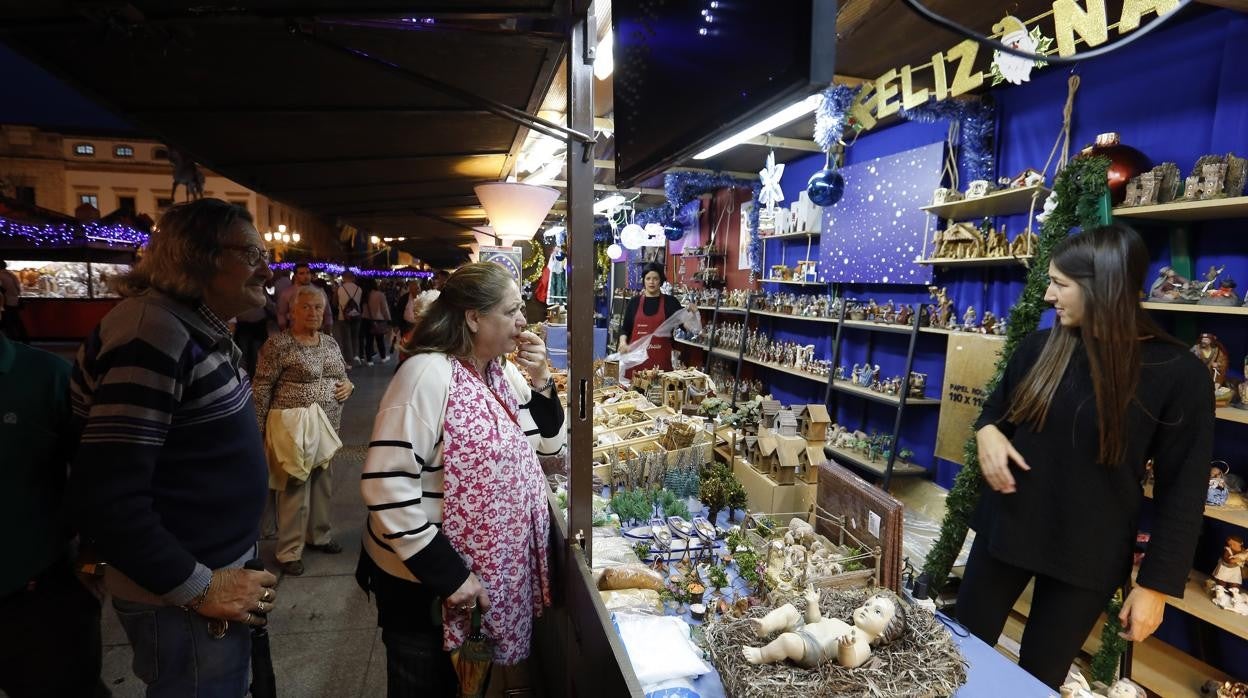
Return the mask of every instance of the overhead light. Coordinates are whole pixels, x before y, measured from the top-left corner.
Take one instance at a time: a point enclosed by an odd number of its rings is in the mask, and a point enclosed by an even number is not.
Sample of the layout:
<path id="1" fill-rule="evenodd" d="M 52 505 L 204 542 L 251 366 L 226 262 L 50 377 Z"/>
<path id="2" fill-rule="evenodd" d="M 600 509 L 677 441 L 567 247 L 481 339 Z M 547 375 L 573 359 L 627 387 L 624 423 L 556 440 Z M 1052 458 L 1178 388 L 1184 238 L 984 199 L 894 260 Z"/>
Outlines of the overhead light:
<path id="1" fill-rule="evenodd" d="M 554 225 L 547 229 L 545 233 L 546 236 L 555 236 L 563 233 L 566 229 L 566 227 L 562 225 Z"/>
<path id="2" fill-rule="evenodd" d="M 292 241 L 296 243 L 300 242 L 301 238 L 300 234 L 296 233 L 292 233 L 291 237 Z"/>
<path id="3" fill-rule="evenodd" d="M 752 125 L 747 127 L 694 155 L 692 159 L 699 160 L 706 159 L 725 151 L 755 137 L 776 129 L 792 122 L 815 111 L 820 105 L 822 98 L 822 94 L 816 93 L 769 116 Z"/>
<path id="4" fill-rule="evenodd" d="M 593 66 L 594 77 L 600 80 L 604 80 L 613 74 L 613 30 L 609 27 L 606 33 L 597 46 Z"/>
<path id="5" fill-rule="evenodd" d="M 382 238 L 384 242 L 389 243 L 393 241 L 393 238 L 389 237 Z"/>
<path id="6" fill-rule="evenodd" d="M 266 242 L 272 242 L 274 236 L 272 232 L 271 231 L 264 234 L 264 238 Z"/>
<path id="7" fill-rule="evenodd" d="M 624 252 L 620 245 L 613 242 L 606 250 L 609 257 L 612 261 L 619 262 L 624 256 Z"/>
<path id="8" fill-rule="evenodd" d="M 375 245 L 380 244 L 381 240 L 378 236 L 371 236 L 370 239 L 370 243 Z"/>
<path id="9" fill-rule="evenodd" d="M 618 194 L 613 194 L 602 199 L 596 202 L 593 207 L 593 214 L 604 213 L 612 209 L 625 203 L 625 197 Z"/>
<path id="10" fill-rule="evenodd" d="M 621 231 L 620 236 L 620 240 L 626 250 L 636 250 L 643 246 L 646 240 L 646 235 L 642 226 L 632 223 L 625 226 Z"/>
<path id="11" fill-rule="evenodd" d="M 285 233 L 288 227 L 284 224 L 279 224 L 277 227 L 278 232 L 281 233 Z"/>
<path id="12" fill-rule="evenodd" d="M 288 243 L 291 241 L 291 237 L 289 234 L 283 233 L 281 237 L 282 237 L 282 242 L 284 243 Z"/>
<path id="13" fill-rule="evenodd" d="M 497 236 L 491 226 L 476 226 L 472 229 L 475 231 L 474 236 L 477 244 L 481 245 L 492 246 L 497 244 Z"/>
<path id="14" fill-rule="evenodd" d="M 564 160 L 561 156 L 551 160 L 526 177 L 521 181 L 525 184 L 540 185 L 545 184 L 556 179 L 561 172 L 564 166 Z"/>
<path id="15" fill-rule="evenodd" d="M 559 195 L 556 189 L 521 183 L 493 182 L 475 185 L 474 189 L 490 221 L 490 225 L 498 236 L 503 239 L 503 244 L 507 245 L 514 241 L 532 239 L 545 219 Z"/>

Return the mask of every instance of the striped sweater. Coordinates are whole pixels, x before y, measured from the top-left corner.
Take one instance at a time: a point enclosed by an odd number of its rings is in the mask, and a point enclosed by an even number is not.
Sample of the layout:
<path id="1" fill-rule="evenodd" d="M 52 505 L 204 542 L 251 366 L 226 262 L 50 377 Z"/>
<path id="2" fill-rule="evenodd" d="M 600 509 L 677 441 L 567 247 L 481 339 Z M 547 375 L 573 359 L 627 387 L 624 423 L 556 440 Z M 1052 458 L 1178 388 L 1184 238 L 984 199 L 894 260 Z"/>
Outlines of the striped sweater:
<path id="1" fill-rule="evenodd" d="M 80 348 L 71 383 L 72 409 L 81 440 L 71 470 L 71 492 L 82 533 L 99 555 L 138 585 L 173 604 L 184 603 L 206 588 L 212 569 L 233 564 L 256 543 L 267 484 L 267 470 L 246 375 L 238 367 L 241 356 L 223 324 L 204 307 L 197 310 L 154 292 L 124 300 L 105 317 Z"/>
<path id="2" fill-rule="evenodd" d="M 450 358 L 443 354 L 421 354 L 412 357 L 402 364 L 381 400 L 362 474 L 361 491 L 369 512 L 363 539 L 364 550 L 381 569 L 395 577 L 428 584 L 438 596 L 450 596 L 470 573 L 439 528 L 443 518 L 442 428 L 452 376 Z M 533 392 L 520 372 L 509 362 L 503 369 L 521 407 L 519 423 L 539 456 L 559 454 L 566 443 L 563 410 L 558 400 Z"/>

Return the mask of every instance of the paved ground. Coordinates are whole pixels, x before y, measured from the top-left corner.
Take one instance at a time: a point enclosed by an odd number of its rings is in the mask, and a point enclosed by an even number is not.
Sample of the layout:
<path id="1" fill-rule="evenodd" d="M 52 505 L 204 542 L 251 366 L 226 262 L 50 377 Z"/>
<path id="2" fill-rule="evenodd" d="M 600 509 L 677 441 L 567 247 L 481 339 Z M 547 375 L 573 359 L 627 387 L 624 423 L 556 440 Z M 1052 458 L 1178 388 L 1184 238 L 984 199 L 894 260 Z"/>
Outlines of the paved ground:
<path id="1" fill-rule="evenodd" d="M 353 574 L 360 549 L 364 510 L 359 491 L 359 476 L 376 408 L 394 370 L 394 361 L 372 367 L 358 367 L 349 374 L 358 388 L 344 409 L 341 436 L 344 446 L 332 463 L 334 536 L 345 548 L 338 556 L 306 551 L 304 558 L 306 571 L 302 576 L 281 578 L 278 589 L 279 597 L 269 625 L 278 690 L 283 696 L 328 697 L 385 696 L 385 653 L 376 624 L 376 611 L 355 582 Z M 105 607 L 103 623 L 104 662 L 102 678 L 118 698 L 143 695 L 143 685 L 131 671 L 132 654 L 110 605 Z M 277 571 L 272 541 L 263 541 L 262 556 L 271 571 Z"/>

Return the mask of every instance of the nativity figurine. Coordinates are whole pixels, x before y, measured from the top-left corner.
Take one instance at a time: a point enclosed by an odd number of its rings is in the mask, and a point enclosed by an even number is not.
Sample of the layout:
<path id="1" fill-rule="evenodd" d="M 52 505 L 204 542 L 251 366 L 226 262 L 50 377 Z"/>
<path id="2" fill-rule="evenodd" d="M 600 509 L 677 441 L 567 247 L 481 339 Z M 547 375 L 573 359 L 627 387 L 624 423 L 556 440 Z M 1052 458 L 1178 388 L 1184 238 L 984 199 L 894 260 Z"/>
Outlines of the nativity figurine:
<path id="1" fill-rule="evenodd" d="M 1198 343 L 1191 348 L 1191 352 L 1206 366 L 1210 373 L 1215 389 L 1223 385 L 1226 379 L 1229 361 L 1227 351 L 1225 347 L 1213 333 L 1202 333 L 1199 337 Z"/>
<path id="2" fill-rule="evenodd" d="M 1216 584 L 1226 586 L 1233 589 L 1240 588 L 1243 583 L 1243 571 L 1245 564 L 1248 564 L 1248 550 L 1246 550 L 1243 537 L 1237 534 L 1232 534 L 1227 539 L 1221 556 L 1212 576 Z"/>
<path id="3" fill-rule="evenodd" d="M 858 668 L 871 657 L 872 647 L 889 643 L 900 638 L 906 630 L 905 611 L 896 599 L 884 594 L 874 595 L 852 613 L 853 625 L 836 618 L 823 618 L 819 606 L 819 593 L 810 585 L 804 596 L 808 606 L 804 615 L 791 604 L 785 604 L 761 618 L 751 620 L 758 638 L 765 638 L 777 632 L 782 634 L 763 647 L 743 647 L 742 651 L 747 661 L 753 664 L 772 663 L 788 660 L 805 669 L 816 669 L 826 661 L 835 659 L 839 665 L 848 668 Z"/>

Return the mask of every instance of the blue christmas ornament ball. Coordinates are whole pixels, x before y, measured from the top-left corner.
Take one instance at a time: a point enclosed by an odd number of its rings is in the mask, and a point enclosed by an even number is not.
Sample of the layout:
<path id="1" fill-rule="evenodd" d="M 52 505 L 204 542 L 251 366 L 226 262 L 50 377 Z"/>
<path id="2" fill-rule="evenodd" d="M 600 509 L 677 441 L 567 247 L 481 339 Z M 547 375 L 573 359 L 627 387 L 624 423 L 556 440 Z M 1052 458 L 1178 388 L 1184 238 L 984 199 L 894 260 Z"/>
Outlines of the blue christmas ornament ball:
<path id="1" fill-rule="evenodd" d="M 834 205 L 840 201 L 844 193 L 845 181 L 840 172 L 832 168 L 827 168 L 815 173 L 808 181 L 807 192 L 809 199 L 816 205 L 823 207 Z"/>
<path id="2" fill-rule="evenodd" d="M 672 241 L 676 241 L 682 239 L 685 235 L 685 230 L 678 226 L 672 225 L 664 226 L 664 234 L 667 240 Z"/>

